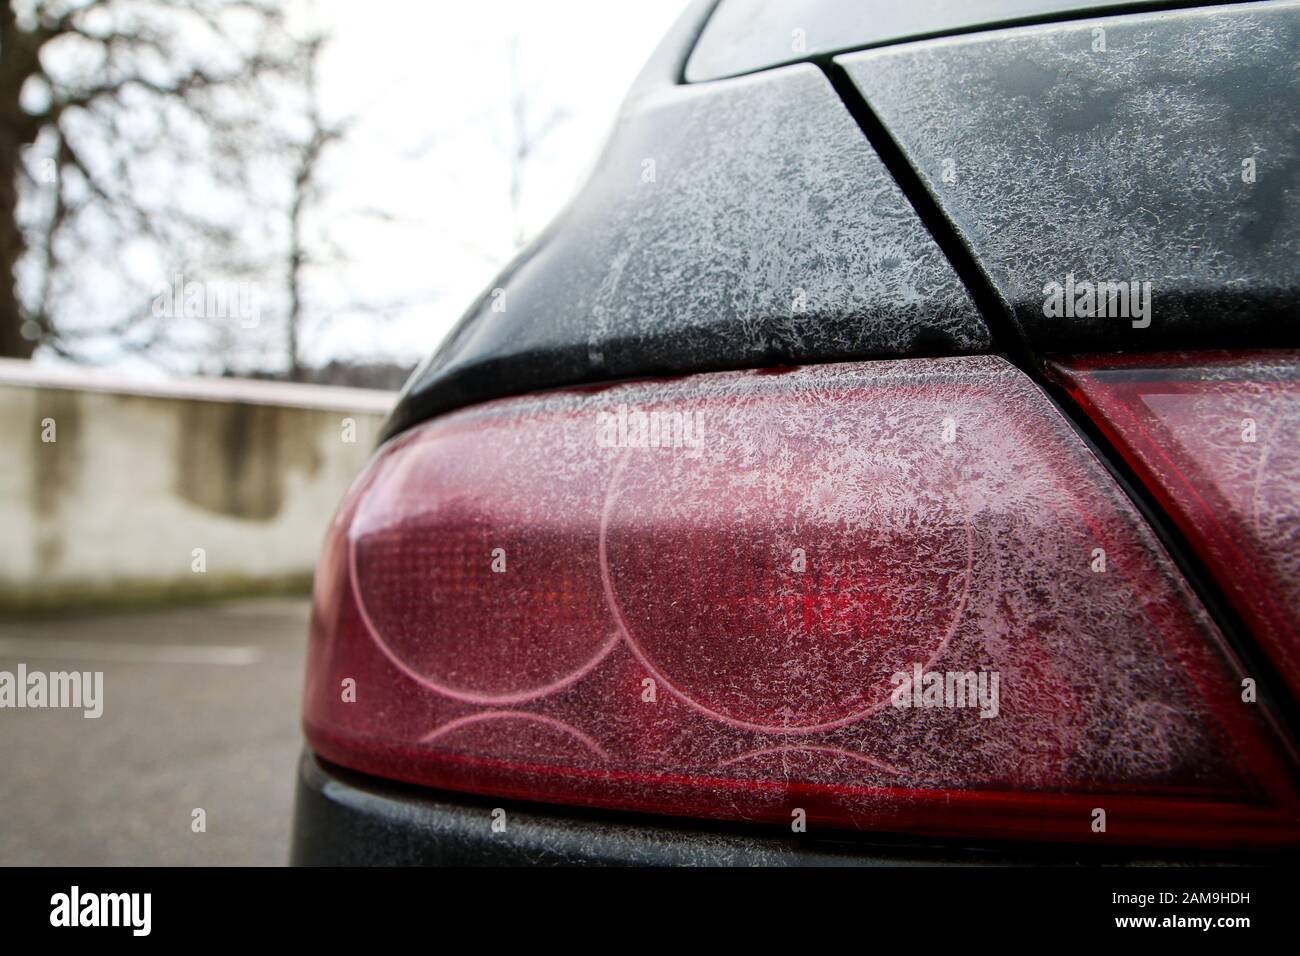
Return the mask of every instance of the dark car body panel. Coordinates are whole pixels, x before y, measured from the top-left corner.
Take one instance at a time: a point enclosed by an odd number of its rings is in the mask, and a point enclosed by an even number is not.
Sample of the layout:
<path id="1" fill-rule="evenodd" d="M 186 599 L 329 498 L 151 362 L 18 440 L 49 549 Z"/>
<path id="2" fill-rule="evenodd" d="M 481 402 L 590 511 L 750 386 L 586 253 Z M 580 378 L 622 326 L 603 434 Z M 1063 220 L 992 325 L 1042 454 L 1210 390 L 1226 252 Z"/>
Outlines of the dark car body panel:
<path id="1" fill-rule="evenodd" d="M 838 59 L 935 196 L 1036 351 L 1189 348 L 1234 346 L 1274 346 L 1300 343 L 1300 71 L 1300 3 L 1267 3 L 1125 17 L 1005 31 L 853 54 Z M 1047 283 L 1065 284 L 1068 275 L 1078 282 L 1151 282 L 1150 326 L 1141 328 L 1119 316 L 1046 316 Z M 1245 158 L 1254 161 L 1254 182 L 1243 181 Z M 1104 35 L 1105 51 L 1093 49 Z"/>
<path id="2" fill-rule="evenodd" d="M 985 351 L 990 334 L 956 273 L 821 71 L 807 64 L 703 87 L 669 86 L 640 99 L 621 119 L 590 182 L 554 227 L 476 304 L 452 338 L 410 384 L 394 426 L 470 401 L 498 396 L 501 385 L 523 390 L 639 376 L 859 358 Z"/>
<path id="3" fill-rule="evenodd" d="M 906 170 L 888 169 L 818 66 L 799 64 L 748 77 L 687 86 L 674 82 L 690 36 L 709 4 L 693 6 L 633 90 L 589 184 L 558 219 L 475 301 L 447 341 L 411 378 L 384 435 L 465 404 L 534 390 L 637 377 L 825 361 L 987 351 L 1013 346 L 994 338 L 944 253 L 972 254 L 984 316 L 1013 322 L 1037 352 L 1220 346 L 1224 327 L 1241 346 L 1290 346 L 1300 341 L 1299 93 L 1294 52 L 1300 44 L 1300 3 L 1275 2 L 1120 16 L 920 42 L 847 55 L 821 66 L 846 72 Z M 1151 282 L 1152 322 L 1137 329 L 1125 318 L 1044 315 L 1045 285 L 1066 280 Z M 905 196 L 891 172 L 914 178 L 928 196 Z M 1241 180 L 1246 158 L 1256 161 L 1255 182 Z M 1098 25 L 1106 31 L 1106 51 L 1092 51 Z M 917 215 L 931 201 L 943 223 Z M 948 229 L 962 248 L 934 242 Z"/>

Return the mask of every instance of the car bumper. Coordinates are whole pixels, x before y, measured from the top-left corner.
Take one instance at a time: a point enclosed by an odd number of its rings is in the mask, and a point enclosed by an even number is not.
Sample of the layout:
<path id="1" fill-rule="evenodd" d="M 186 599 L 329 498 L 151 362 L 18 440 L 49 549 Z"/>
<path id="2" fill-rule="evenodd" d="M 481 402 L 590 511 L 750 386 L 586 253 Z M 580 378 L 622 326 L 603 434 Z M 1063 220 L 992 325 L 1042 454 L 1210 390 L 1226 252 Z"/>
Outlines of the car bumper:
<path id="1" fill-rule="evenodd" d="M 1204 863 L 1255 862 L 1224 857 L 1186 856 L 1165 851 L 1113 850 L 1100 855 L 1083 848 L 1017 845 L 992 848 L 900 840 L 893 844 L 873 835 L 869 844 L 856 834 L 786 834 L 777 828 L 648 818 L 593 810 L 575 810 L 419 788 L 361 775 L 325 762 L 304 749 L 299 766 L 290 863 L 309 866 L 538 865 L 857 866 L 1021 864 L 1034 865 Z M 505 809 L 505 831 L 493 830 L 494 809 Z"/>

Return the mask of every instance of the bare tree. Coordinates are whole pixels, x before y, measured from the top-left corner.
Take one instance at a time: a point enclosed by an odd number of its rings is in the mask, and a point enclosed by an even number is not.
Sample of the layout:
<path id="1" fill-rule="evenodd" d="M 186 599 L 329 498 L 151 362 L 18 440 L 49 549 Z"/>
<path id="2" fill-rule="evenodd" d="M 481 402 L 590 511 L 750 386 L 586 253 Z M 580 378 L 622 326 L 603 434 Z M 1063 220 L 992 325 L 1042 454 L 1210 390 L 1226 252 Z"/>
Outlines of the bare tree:
<path id="1" fill-rule="evenodd" d="M 425 305 L 441 297 L 439 289 L 429 289 L 406 295 L 359 295 L 347 287 L 348 266 L 355 261 L 335 235 L 336 228 L 352 233 L 360 223 L 398 225 L 402 218 L 388 210 L 371 207 L 342 209 L 331 198 L 331 185 L 326 176 L 326 160 L 336 146 L 342 145 L 359 119 L 356 114 L 339 117 L 328 117 L 319 99 L 318 64 L 329 38 L 315 33 L 303 41 L 300 73 L 293 107 L 288 113 L 285 135 L 276 150 L 288 160 L 289 190 L 284 212 L 286 223 L 285 247 L 282 254 L 284 375 L 294 381 L 313 379 L 319 374 L 346 376 L 347 362 L 335 362 L 323 368 L 309 368 L 304 354 L 306 345 L 339 318 L 361 318 L 371 325 L 384 323 L 414 306 Z M 373 360 L 355 367 L 356 378 L 382 374 L 387 365 Z"/>
<path id="2" fill-rule="evenodd" d="M 262 268 L 273 230 L 259 219 L 259 176 L 267 176 L 268 117 L 274 115 L 276 84 L 293 82 L 304 52 L 287 29 L 279 6 L 269 0 L 0 0 L 0 356 L 30 356 L 37 345 L 76 355 L 111 337 L 114 348 L 202 348 L 228 316 L 201 315 L 198 328 L 171 321 L 157 309 L 157 277 L 217 263 L 228 279 L 248 278 Z M 120 302 L 120 314 L 104 316 L 105 302 Z"/>
<path id="3" fill-rule="evenodd" d="M 510 52 L 511 141 L 508 150 L 510 166 L 510 198 L 515 248 L 522 247 L 527 238 L 522 216 L 524 180 L 527 165 L 540 145 L 553 130 L 568 118 L 568 112 L 562 108 L 552 109 L 540 120 L 535 120 L 528 87 L 522 77 L 519 59 L 519 38 L 512 35 Z"/>
<path id="4" fill-rule="evenodd" d="M 321 200 L 323 186 L 320 181 L 320 169 L 323 156 L 330 145 L 342 140 L 347 122 L 327 122 L 321 110 L 317 78 L 318 60 L 325 41 L 323 37 L 315 36 L 306 41 L 303 62 L 303 89 L 305 100 L 305 134 L 290 145 L 288 151 L 293 158 L 292 185 L 289 207 L 289 228 L 286 270 L 287 307 L 285 320 L 286 338 L 287 376 L 296 382 L 304 377 L 301 338 L 305 316 L 306 271 L 315 261 L 307 228 L 308 213 Z"/>

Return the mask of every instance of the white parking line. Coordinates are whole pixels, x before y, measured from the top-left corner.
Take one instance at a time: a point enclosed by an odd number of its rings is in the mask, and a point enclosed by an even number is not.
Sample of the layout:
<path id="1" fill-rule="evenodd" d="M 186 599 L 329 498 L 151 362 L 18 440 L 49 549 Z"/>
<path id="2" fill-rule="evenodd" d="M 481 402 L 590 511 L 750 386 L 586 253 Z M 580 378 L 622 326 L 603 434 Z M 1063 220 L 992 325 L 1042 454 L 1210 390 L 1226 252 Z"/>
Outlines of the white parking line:
<path id="1" fill-rule="evenodd" d="M 259 662 L 263 656 L 260 648 L 248 646 L 127 644 L 111 642 L 84 642 L 32 639 L 26 640 L 0 639 L 0 657 L 57 660 L 154 664 L 185 664 L 227 666 L 247 666 Z"/>

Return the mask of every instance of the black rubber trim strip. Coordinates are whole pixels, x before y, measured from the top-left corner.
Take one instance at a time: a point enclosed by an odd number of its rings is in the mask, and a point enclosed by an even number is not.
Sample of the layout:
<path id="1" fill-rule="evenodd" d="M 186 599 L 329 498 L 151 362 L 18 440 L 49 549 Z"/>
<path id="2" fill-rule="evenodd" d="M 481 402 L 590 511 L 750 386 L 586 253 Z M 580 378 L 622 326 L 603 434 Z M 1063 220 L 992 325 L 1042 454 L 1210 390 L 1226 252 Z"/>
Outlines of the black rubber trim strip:
<path id="1" fill-rule="evenodd" d="M 971 250 L 942 209 L 937 200 L 880 119 L 870 107 L 846 70 L 831 57 L 819 57 L 815 62 L 822 70 L 845 106 L 964 284 L 989 329 L 993 341 L 1020 367 L 1033 364 L 1029 343 L 1011 319 L 1010 305 L 999 293 Z"/>
<path id="2" fill-rule="evenodd" d="M 1292 759 L 1300 759 L 1300 708 L 1272 663 L 1226 597 L 1224 591 L 1180 529 L 1115 446 L 1069 394 L 1065 387 L 1048 374 L 1046 358 L 1036 353 L 1013 320 L 1009 306 L 924 181 L 846 71 L 829 55 L 815 60 L 963 282 L 989 328 L 996 347 L 1046 394 L 1144 517 L 1247 671 L 1257 681 L 1258 703 L 1270 711 Z"/>
<path id="3" fill-rule="evenodd" d="M 686 47 L 677 66 L 675 81 L 676 85 L 693 85 L 686 77 L 686 72 L 695 49 L 717 10 L 724 0 L 711 0 L 707 13 L 700 18 L 691 41 Z"/>

